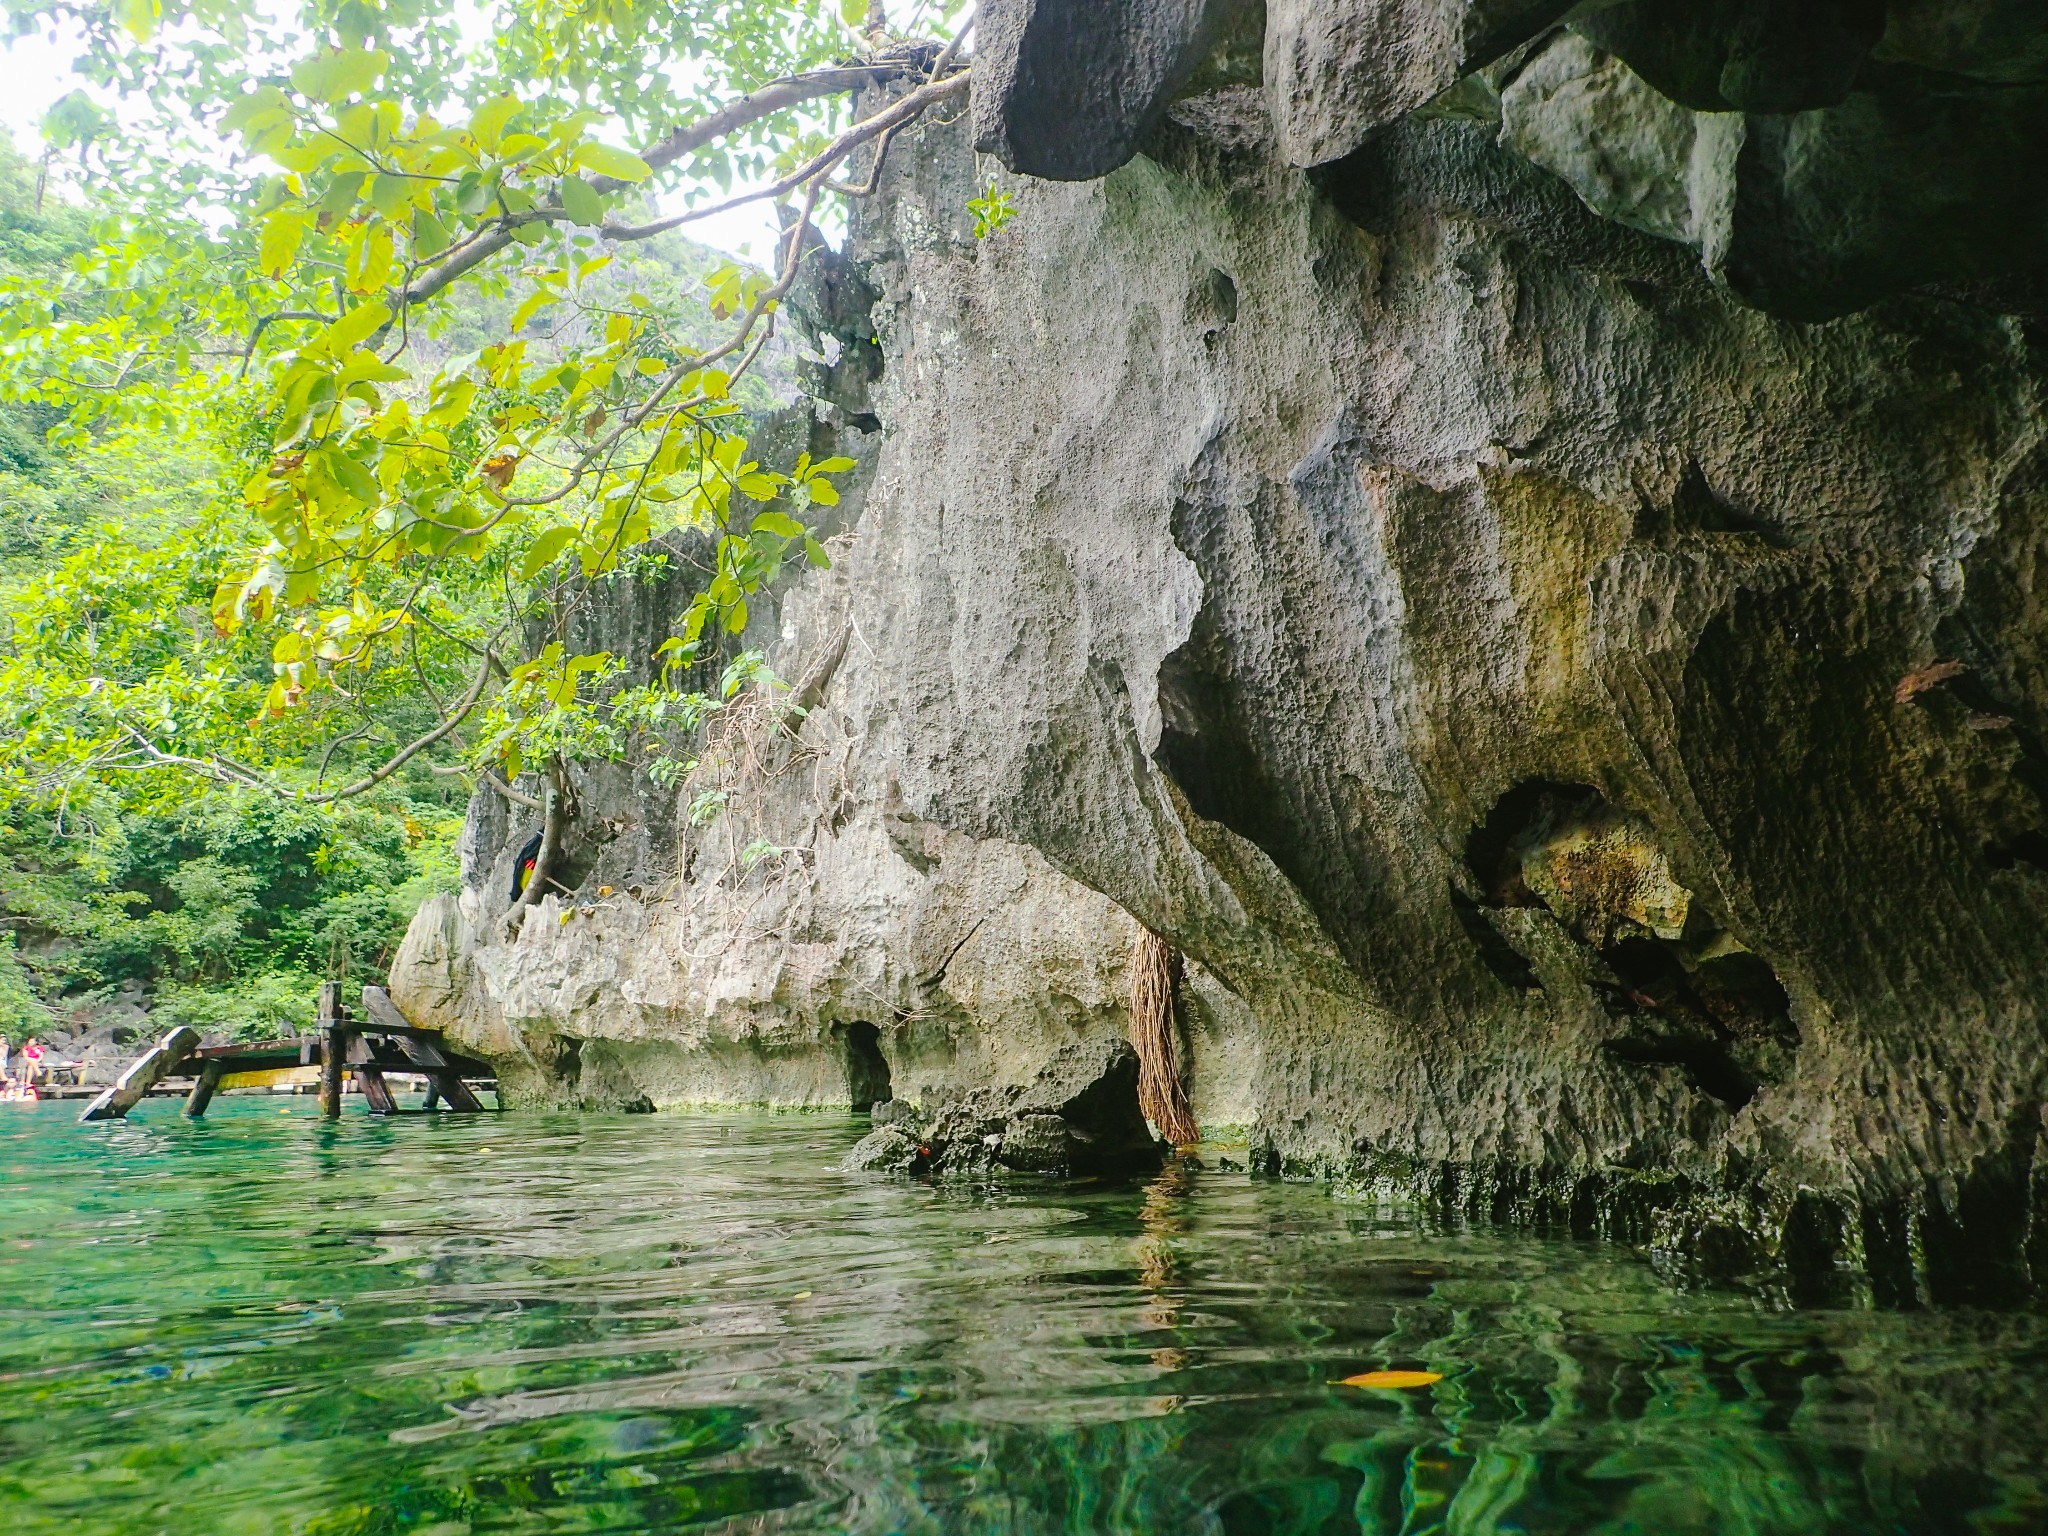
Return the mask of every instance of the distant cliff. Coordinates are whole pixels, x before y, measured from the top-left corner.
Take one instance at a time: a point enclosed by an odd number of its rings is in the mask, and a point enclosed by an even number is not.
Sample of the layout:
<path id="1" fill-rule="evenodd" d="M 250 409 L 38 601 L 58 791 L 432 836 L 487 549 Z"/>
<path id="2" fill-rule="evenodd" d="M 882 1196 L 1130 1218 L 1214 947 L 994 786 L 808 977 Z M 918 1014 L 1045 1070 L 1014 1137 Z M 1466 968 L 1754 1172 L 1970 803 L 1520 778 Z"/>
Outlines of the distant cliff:
<path id="1" fill-rule="evenodd" d="M 423 911 L 393 977 L 402 999 L 500 1059 L 513 1092 L 563 1103 L 843 1103 L 1024 1081 L 1062 1042 L 1122 1030 L 1125 969 L 1140 921 L 1190 957 L 1181 1023 L 1196 1114 L 1266 1167 L 1320 1173 L 1489 1217 L 1551 1219 L 1656 1245 L 1712 1269 L 1853 1270 L 1887 1296 L 1998 1297 L 2048 1280 L 2048 480 L 2038 322 L 2048 170 L 2048 18 L 2014 0 L 1630 3 L 987 3 L 970 123 L 906 134 L 842 261 L 824 261 L 807 303 L 828 355 L 802 435 L 863 461 L 834 558 L 760 608 L 749 631 L 809 713 L 734 712 L 692 784 L 663 788 L 621 765 L 584 782 L 570 885 L 508 942 L 501 915 L 530 812 L 486 796 L 471 809 L 465 897 Z M 644 659 L 688 599 L 677 571 L 618 587 L 582 639 Z M 977 241 L 965 204 L 993 173 L 1018 207 L 1008 227 Z"/>

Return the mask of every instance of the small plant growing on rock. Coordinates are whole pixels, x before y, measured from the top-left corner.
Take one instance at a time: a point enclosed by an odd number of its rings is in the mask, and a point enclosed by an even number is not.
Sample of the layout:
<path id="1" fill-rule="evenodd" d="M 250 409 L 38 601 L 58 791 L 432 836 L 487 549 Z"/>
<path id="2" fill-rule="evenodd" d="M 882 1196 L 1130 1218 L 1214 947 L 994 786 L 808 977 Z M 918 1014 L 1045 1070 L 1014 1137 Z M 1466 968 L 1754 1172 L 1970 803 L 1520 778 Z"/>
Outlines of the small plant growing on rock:
<path id="1" fill-rule="evenodd" d="M 974 231 L 977 239 L 987 239 L 1000 231 L 1014 215 L 1016 211 L 1009 192 L 999 189 L 991 179 L 980 197 L 970 199 L 966 206 L 975 216 Z"/>

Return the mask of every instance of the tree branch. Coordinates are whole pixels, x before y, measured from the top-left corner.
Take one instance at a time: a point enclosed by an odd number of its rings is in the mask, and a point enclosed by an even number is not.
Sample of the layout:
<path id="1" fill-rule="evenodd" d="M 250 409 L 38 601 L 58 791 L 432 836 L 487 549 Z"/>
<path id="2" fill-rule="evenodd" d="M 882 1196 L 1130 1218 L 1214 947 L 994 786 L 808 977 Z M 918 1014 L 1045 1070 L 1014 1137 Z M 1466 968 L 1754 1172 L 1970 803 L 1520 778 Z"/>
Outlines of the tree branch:
<path id="1" fill-rule="evenodd" d="M 475 680 L 455 711 L 432 730 L 419 737 L 367 774 L 343 788 L 325 795 L 307 797 L 306 804 L 329 804 L 359 794 L 385 781 L 415 755 L 442 740 L 455 730 L 480 701 L 492 672 L 493 652 L 487 647 L 484 661 L 478 668 Z"/>
<path id="2" fill-rule="evenodd" d="M 600 233 L 612 240 L 641 240 L 752 201 L 781 196 L 831 168 L 858 146 L 904 125 L 935 104 L 966 89 L 970 76 L 964 71 L 916 89 L 850 129 L 812 159 L 773 184 L 640 226 L 604 224 Z M 525 220 L 550 219 L 564 216 L 556 209 L 537 209 Z"/>
<path id="3" fill-rule="evenodd" d="M 718 139 L 780 111 L 826 96 L 841 94 L 903 74 L 907 65 L 893 61 L 883 64 L 822 69 L 776 81 L 688 125 L 678 127 L 640 156 L 651 168 L 660 169 Z M 479 233 L 404 290 L 399 297 L 399 308 L 425 301 L 511 243 L 513 222 L 505 222 Z M 590 183 L 601 193 L 617 192 L 631 184 L 618 178 L 598 175 Z M 560 217 L 559 209 L 544 211 Z"/>
<path id="4" fill-rule="evenodd" d="M 552 758 L 548 764 L 542 842 L 536 856 L 532 875 L 508 912 L 508 921 L 517 922 L 525 909 L 538 902 L 550 880 L 561 845 L 563 824 L 567 818 L 565 773 L 559 758 Z"/>

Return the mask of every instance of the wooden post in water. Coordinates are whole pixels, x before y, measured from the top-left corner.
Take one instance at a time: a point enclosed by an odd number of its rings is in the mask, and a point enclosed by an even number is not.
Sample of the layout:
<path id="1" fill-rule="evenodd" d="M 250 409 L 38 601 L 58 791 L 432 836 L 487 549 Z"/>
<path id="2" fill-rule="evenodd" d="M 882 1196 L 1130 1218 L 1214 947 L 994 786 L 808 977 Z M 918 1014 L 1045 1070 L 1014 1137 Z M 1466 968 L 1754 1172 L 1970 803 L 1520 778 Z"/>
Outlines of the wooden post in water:
<path id="1" fill-rule="evenodd" d="M 366 1103 L 372 1114 L 387 1115 L 396 1112 L 396 1104 L 383 1075 L 377 1052 L 367 1037 L 353 1028 L 346 1033 L 348 1062 Z"/>
<path id="2" fill-rule="evenodd" d="M 225 1061 L 211 1060 L 204 1063 L 184 1106 L 183 1113 L 190 1118 L 203 1117 L 225 1074 Z"/>
<path id="3" fill-rule="evenodd" d="M 346 1032 L 341 1020 L 340 983 L 328 980 L 320 988 L 317 1012 L 317 1025 L 321 1056 L 318 1101 L 320 1113 L 328 1119 L 338 1118 L 343 1080 Z"/>

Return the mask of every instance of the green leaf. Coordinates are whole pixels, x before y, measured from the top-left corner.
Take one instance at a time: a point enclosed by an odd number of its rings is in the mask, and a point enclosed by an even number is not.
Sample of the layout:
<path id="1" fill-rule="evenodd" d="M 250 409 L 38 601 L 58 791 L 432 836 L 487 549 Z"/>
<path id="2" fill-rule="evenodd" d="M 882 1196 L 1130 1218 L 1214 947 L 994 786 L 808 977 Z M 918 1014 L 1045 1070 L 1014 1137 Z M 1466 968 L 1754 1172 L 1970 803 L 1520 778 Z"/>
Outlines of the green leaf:
<path id="1" fill-rule="evenodd" d="M 752 530 L 756 532 L 764 531 L 790 539 L 803 537 L 806 531 L 800 523 L 783 513 L 770 509 L 760 513 L 752 520 Z"/>
<path id="2" fill-rule="evenodd" d="M 271 214 L 264 220 L 259 237 L 258 257 L 261 268 L 271 278 L 281 277 L 292 265 L 302 242 L 306 226 L 306 215 L 299 209 L 284 209 Z"/>
<path id="3" fill-rule="evenodd" d="M 338 102 L 352 94 L 366 91 L 386 71 L 390 56 L 382 50 L 339 49 L 320 54 L 293 67 L 291 75 L 294 86 L 307 98 L 324 103 Z"/>
<path id="4" fill-rule="evenodd" d="M 577 225 L 594 229 L 602 224 L 605 214 L 603 198 L 588 181 L 576 176 L 567 176 L 562 179 L 560 190 L 561 203 L 569 218 Z"/>
<path id="5" fill-rule="evenodd" d="M 515 334 L 522 330 L 541 308 L 559 302 L 562 296 L 545 288 L 535 288 L 515 309 L 509 321 L 509 330 Z"/>
<path id="6" fill-rule="evenodd" d="M 352 457 L 339 451 L 330 450 L 321 454 L 320 462 L 337 485 L 364 504 L 375 504 L 380 498 L 378 484 L 368 468 Z"/>
<path id="7" fill-rule="evenodd" d="M 483 214 L 490 206 L 494 193 L 494 179 L 479 171 L 472 170 L 464 173 L 458 181 L 455 197 L 457 209 L 463 214 L 474 217 Z"/>
<path id="8" fill-rule="evenodd" d="M 156 0 L 115 0 L 114 12 L 121 25 L 137 43 L 147 43 L 154 34 L 160 17 L 160 10 Z"/>
<path id="9" fill-rule="evenodd" d="M 372 178 L 369 191 L 369 199 L 373 207 L 387 219 L 397 220 L 410 202 L 415 185 L 413 178 L 380 172 Z"/>
<path id="10" fill-rule="evenodd" d="M 316 205 L 316 212 L 325 215 L 343 216 L 353 210 L 359 198 L 367 173 L 352 170 L 337 173 Z"/>
<path id="11" fill-rule="evenodd" d="M 810 563 L 819 569 L 829 568 L 831 562 L 827 553 L 814 537 L 807 534 L 804 539 L 805 553 Z"/>
<path id="12" fill-rule="evenodd" d="M 289 108 L 289 98 L 275 86 L 265 85 L 237 98 L 224 114 L 219 125 L 224 132 L 239 132 L 256 119 Z"/>
<path id="13" fill-rule="evenodd" d="M 368 352 L 358 351 L 350 356 L 337 378 L 342 385 L 359 381 L 380 382 L 402 381 L 410 377 L 408 370 L 393 363 L 388 363 Z"/>
<path id="14" fill-rule="evenodd" d="M 495 151 L 506 126 L 519 109 L 520 102 L 512 96 L 501 96 L 486 103 L 470 118 L 469 133 L 485 151 Z"/>
<path id="15" fill-rule="evenodd" d="M 466 416 L 476 393 L 476 383 L 467 377 L 457 377 L 437 391 L 434 402 L 425 419 L 428 425 L 445 428 L 453 426 Z"/>
<path id="16" fill-rule="evenodd" d="M 574 160 L 579 167 L 629 183 L 637 183 L 645 180 L 653 174 L 646 162 L 628 151 L 594 141 L 586 141 L 575 147 Z"/>
<path id="17" fill-rule="evenodd" d="M 318 336 L 318 345 L 338 355 L 342 355 L 373 334 L 391 319 L 391 310 L 381 302 L 373 300 L 355 307 L 327 326 Z"/>
<path id="18" fill-rule="evenodd" d="M 528 546 L 520 562 L 519 575 L 522 580 L 531 580 L 553 563 L 577 536 L 578 530 L 574 525 L 560 525 L 546 530 Z"/>
<path id="19" fill-rule="evenodd" d="M 390 226 L 380 220 L 364 227 L 349 246 L 345 268 L 346 283 L 353 292 L 366 293 L 382 290 L 390 280 L 395 264 L 395 248 Z"/>
<path id="20" fill-rule="evenodd" d="M 414 214 L 413 235 L 413 250 L 415 257 L 430 258 L 447 249 L 450 243 L 450 237 L 446 227 L 434 213 L 420 209 Z"/>

